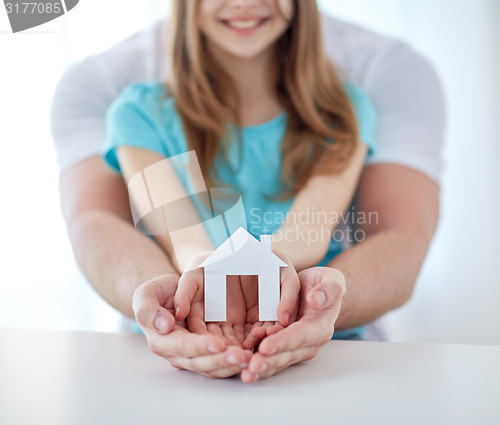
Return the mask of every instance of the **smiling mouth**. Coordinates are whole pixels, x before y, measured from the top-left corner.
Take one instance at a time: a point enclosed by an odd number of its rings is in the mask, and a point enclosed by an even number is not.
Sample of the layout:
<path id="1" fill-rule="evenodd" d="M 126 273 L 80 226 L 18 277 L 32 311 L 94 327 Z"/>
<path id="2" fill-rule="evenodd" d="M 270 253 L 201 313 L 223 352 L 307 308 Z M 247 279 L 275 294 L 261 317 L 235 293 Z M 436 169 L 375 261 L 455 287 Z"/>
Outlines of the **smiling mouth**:
<path id="1" fill-rule="evenodd" d="M 223 24 L 232 29 L 239 30 L 239 31 L 252 30 L 261 26 L 270 19 L 267 18 L 260 18 L 256 19 L 249 19 L 227 20 L 222 20 Z"/>

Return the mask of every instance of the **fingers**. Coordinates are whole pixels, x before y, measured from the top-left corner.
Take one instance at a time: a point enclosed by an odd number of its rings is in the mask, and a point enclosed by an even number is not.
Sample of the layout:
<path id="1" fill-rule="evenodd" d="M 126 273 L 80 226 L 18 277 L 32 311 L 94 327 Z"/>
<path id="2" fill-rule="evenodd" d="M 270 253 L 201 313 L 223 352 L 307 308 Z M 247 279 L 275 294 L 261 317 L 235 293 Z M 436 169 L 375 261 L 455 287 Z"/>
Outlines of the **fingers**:
<path id="1" fill-rule="evenodd" d="M 255 324 L 248 332 L 247 336 L 243 344 L 243 348 L 253 350 L 265 337 L 273 334 L 284 328 L 283 326 L 278 323 L 270 322 L 266 322 L 264 323 L 260 322 Z"/>
<path id="2" fill-rule="evenodd" d="M 280 331 L 266 337 L 259 345 L 259 352 L 264 355 L 270 356 L 280 352 L 297 350 L 302 347 L 323 345 L 331 339 L 334 329 L 334 318 L 325 318 L 319 319 L 315 318 L 303 317 L 300 320 L 287 327 Z"/>
<path id="3" fill-rule="evenodd" d="M 244 340 L 245 340 L 244 327 L 242 324 L 234 324 L 233 327 L 236 338 L 239 343 L 240 346 L 243 346 Z"/>
<path id="4" fill-rule="evenodd" d="M 244 337 L 243 325 L 222 323 L 218 322 L 207 323 L 197 317 L 190 319 L 188 317 L 188 327 L 189 331 L 198 334 L 211 334 L 224 337 L 227 341 L 229 345 L 242 346 L 245 338 Z"/>
<path id="5" fill-rule="evenodd" d="M 232 368 L 237 365 L 241 369 L 248 366 L 250 360 L 251 352 L 247 350 L 245 351 L 238 347 L 232 346 L 227 348 L 224 352 L 216 354 L 193 357 L 194 358 L 176 357 L 167 358 L 174 366 L 184 369 L 195 371 L 201 373 L 205 373 L 225 368 Z"/>
<path id="6" fill-rule="evenodd" d="M 179 357 L 168 357 L 167 359 L 174 367 L 199 373 L 210 378 L 225 378 L 239 373 L 248 366 L 250 360 L 251 352 L 237 347 L 231 346 L 222 353 L 195 357 L 191 358 Z"/>
<path id="7" fill-rule="evenodd" d="M 191 332 L 197 334 L 204 334 L 211 333 L 208 329 L 206 322 L 200 317 L 195 316 L 193 317 L 188 317 L 187 322 L 187 329 Z"/>
<path id="8" fill-rule="evenodd" d="M 258 327 L 253 329 L 252 329 L 247 336 L 243 343 L 243 348 L 246 349 L 252 350 L 263 340 L 266 335 L 266 329 L 263 327 Z"/>
<path id="9" fill-rule="evenodd" d="M 170 332 L 174 329 L 175 321 L 171 311 L 173 307 L 172 298 L 178 281 L 178 277 L 173 275 L 159 278 L 148 282 L 140 286 L 134 293 L 132 302 L 132 306 L 136 320 L 143 332 L 149 329 L 162 334 Z M 170 306 L 170 310 L 165 307 Z"/>
<path id="10" fill-rule="evenodd" d="M 191 333 L 185 329 L 178 327 L 167 335 L 159 335 L 158 333 L 149 331 L 146 334 L 151 351 L 155 354 L 164 358 L 175 357 L 180 357 L 189 358 L 219 353 L 225 350 L 227 346 L 227 341 L 221 336 L 206 334 L 200 335 Z"/>
<path id="11" fill-rule="evenodd" d="M 298 301 L 298 297 L 300 290 L 300 280 L 294 267 L 290 263 L 289 266 L 281 269 L 281 299 L 279 304 L 277 313 L 278 321 L 282 326 L 287 326 L 291 321 L 292 316 L 296 310 Z"/>
<path id="12" fill-rule="evenodd" d="M 241 290 L 243 294 L 245 302 L 247 306 L 258 306 L 258 281 L 256 276 L 248 275 L 239 276 Z"/>
<path id="13" fill-rule="evenodd" d="M 258 353 L 254 354 L 251 358 L 248 368 L 242 371 L 241 376 L 242 381 L 246 383 L 253 382 L 258 379 L 263 379 L 269 377 L 294 364 L 304 361 L 308 361 L 315 357 L 320 347 L 303 347 L 297 350 L 282 352 L 270 357 L 262 355 Z"/>
<path id="14" fill-rule="evenodd" d="M 142 302 L 135 307 L 134 308 L 134 312 L 137 323 L 144 333 L 147 330 L 152 330 L 161 334 L 166 334 L 174 330 L 175 320 L 172 314 L 166 309 L 160 306 L 159 304 L 152 302 L 146 303 Z"/>
<path id="15" fill-rule="evenodd" d="M 345 280 L 343 274 L 336 269 L 330 268 L 317 267 L 304 270 L 298 274 L 303 292 L 300 307 L 302 314 L 300 319 L 281 331 L 266 337 L 259 346 L 259 353 L 270 356 L 282 352 L 296 350 L 303 347 L 323 345 L 331 339 L 334 329 L 334 325 L 339 313 L 343 295 L 345 294 Z"/>
<path id="16" fill-rule="evenodd" d="M 202 298 L 204 277 L 202 269 L 196 269 L 183 273 L 180 277 L 176 293 L 175 292 L 174 303 L 176 311 L 175 316 L 176 320 L 180 321 L 185 319 L 189 312 L 193 300 L 197 294 Z"/>
<path id="17" fill-rule="evenodd" d="M 220 325 L 222 332 L 223 336 L 229 341 L 229 344 L 239 346 L 241 345 L 237 338 L 232 324 L 223 323 Z"/>
<path id="18" fill-rule="evenodd" d="M 316 309 L 322 309 L 337 306 L 346 292 L 346 284 L 344 275 L 339 270 L 329 267 L 315 267 L 306 269 L 298 273 L 299 278 L 307 297 L 307 305 Z"/>
<path id="19" fill-rule="evenodd" d="M 215 335 L 223 335 L 222 330 L 220 325 L 214 322 L 213 322 L 206 324 L 208 332 Z"/>
<path id="20" fill-rule="evenodd" d="M 239 373 L 241 373 L 242 369 L 240 366 L 230 366 L 232 367 L 227 367 L 214 370 L 207 372 L 197 372 L 204 376 L 208 378 L 215 379 L 219 379 L 228 378 L 233 376 Z"/>
<path id="21" fill-rule="evenodd" d="M 211 254 L 207 252 L 192 258 L 187 265 L 185 270 L 180 277 L 176 293 L 174 298 L 175 312 L 175 318 L 179 321 L 184 320 L 190 311 L 191 304 L 195 298 L 200 302 L 203 298 L 203 293 L 204 275 L 203 270 L 198 266 Z"/>

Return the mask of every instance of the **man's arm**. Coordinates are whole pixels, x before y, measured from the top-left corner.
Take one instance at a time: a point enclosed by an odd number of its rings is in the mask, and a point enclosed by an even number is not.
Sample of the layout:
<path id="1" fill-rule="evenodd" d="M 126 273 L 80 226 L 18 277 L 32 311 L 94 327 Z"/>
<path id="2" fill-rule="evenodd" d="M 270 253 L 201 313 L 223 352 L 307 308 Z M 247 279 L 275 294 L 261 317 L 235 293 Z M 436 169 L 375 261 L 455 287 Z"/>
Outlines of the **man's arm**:
<path id="1" fill-rule="evenodd" d="M 334 329 L 346 329 L 365 324 L 406 302 L 411 295 L 415 281 L 435 230 L 438 216 L 439 188 L 434 181 L 417 171 L 395 164 L 378 164 L 367 167 L 363 173 L 357 195 L 358 212 L 377 212 L 378 220 L 360 227 L 366 234 L 366 240 L 340 254 L 326 267 L 314 267 L 300 272 L 301 296 L 299 320 L 279 332 L 269 334 L 260 344 L 258 353 L 253 356 L 247 369 L 243 371 L 242 378 L 246 383 L 268 377 L 296 363 L 312 359 L 321 347 L 331 339 Z"/>
<path id="2" fill-rule="evenodd" d="M 80 267 L 93 287 L 110 304 L 129 317 L 136 318 L 147 339 L 152 352 L 168 360 L 174 367 L 191 370 L 209 377 L 226 377 L 239 373 L 249 360 L 250 352 L 238 347 L 230 347 L 221 335 L 197 335 L 189 332 L 185 327 L 185 323 L 175 322 L 173 315 L 173 301 L 179 277 L 172 266 L 168 257 L 158 245 L 133 227 L 127 191 L 122 177 L 108 169 L 99 157 L 92 157 L 71 167 L 62 175 L 60 184 L 62 207 L 74 253 Z"/>
<path id="3" fill-rule="evenodd" d="M 160 77 L 158 67 L 147 68 L 145 64 L 156 61 L 155 52 L 162 52 L 163 23 L 159 23 L 152 32 L 136 34 L 110 50 L 87 59 L 67 70 L 61 79 L 54 95 L 51 116 L 51 127 L 61 169 L 60 187 L 62 207 L 74 253 L 80 267 L 90 283 L 107 302 L 129 317 L 135 317 L 146 336 L 152 352 L 165 358 L 175 367 L 187 369 L 212 377 L 231 376 L 240 371 L 247 358 L 242 349 L 227 346 L 224 340 L 215 336 L 192 334 L 172 317 L 173 300 L 179 277 L 175 274 L 164 274 L 174 271 L 168 257 L 158 245 L 133 227 L 127 190 L 122 178 L 107 168 L 100 156 L 103 142 L 106 136 L 105 114 L 110 104 L 128 84 Z"/>
<path id="4" fill-rule="evenodd" d="M 127 316 L 134 317 L 132 306 L 132 298 L 135 290 L 143 283 L 159 275 L 170 273 L 176 273 L 164 251 L 150 239 L 136 230 L 132 222 L 127 190 L 122 177 L 108 169 L 99 157 L 92 157 L 71 167 L 61 176 L 60 186 L 62 209 L 67 225 L 69 236 L 77 262 L 88 280 L 94 288 L 107 302 Z"/>
<path id="5" fill-rule="evenodd" d="M 346 282 L 346 293 L 335 329 L 347 329 L 368 323 L 389 311 L 402 305 L 409 300 L 416 280 L 437 225 L 439 206 L 439 187 L 432 179 L 412 169 L 394 164 L 377 164 L 366 167 L 361 179 L 356 200 L 358 213 L 372 218 L 365 224 L 361 224 L 357 227 L 365 232 L 366 239 L 333 259 L 329 265 L 339 270 L 344 274 Z"/>
<path id="6" fill-rule="evenodd" d="M 374 155 L 368 159 L 357 194 L 357 212 L 378 213 L 378 221 L 358 227 L 366 232 L 365 240 L 335 257 L 326 268 L 315 267 L 299 273 L 302 290 L 308 294 L 301 297 L 301 307 L 306 309 L 299 320 L 282 331 L 266 337 L 259 347 L 259 354 L 253 356 L 248 369 L 241 375 L 246 382 L 272 375 L 291 365 L 314 357 L 320 346 L 329 341 L 334 329 L 347 329 L 366 323 L 403 304 L 408 300 L 436 227 L 439 205 L 439 178 L 442 165 L 441 154 L 444 124 L 444 98 L 439 78 L 430 63 L 404 43 L 395 41 L 377 46 L 370 34 L 357 38 L 353 29 L 352 38 L 346 33 L 343 41 L 352 60 L 340 62 L 344 65 L 362 65 L 363 72 L 352 72 L 353 81 L 359 83 L 374 103 L 377 113 L 377 148 Z M 361 50 L 372 54 L 371 58 L 358 54 Z M 363 39 L 370 42 L 360 48 Z M 337 307 L 342 304 L 337 318 Z"/>

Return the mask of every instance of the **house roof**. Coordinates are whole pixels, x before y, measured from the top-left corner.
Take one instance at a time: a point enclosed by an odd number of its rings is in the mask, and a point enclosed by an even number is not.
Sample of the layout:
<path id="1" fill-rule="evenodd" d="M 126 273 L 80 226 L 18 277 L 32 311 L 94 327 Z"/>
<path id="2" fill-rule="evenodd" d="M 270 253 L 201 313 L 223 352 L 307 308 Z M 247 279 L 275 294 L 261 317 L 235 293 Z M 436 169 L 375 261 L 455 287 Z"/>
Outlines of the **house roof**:
<path id="1" fill-rule="evenodd" d="M 212 266 L 218 263 L 224 263 L 229 260 L 239 261 L 244 260 L 245 263 L 252 262 L 256 262 L 271 263 L 276 266 L 281 267 L 285 267 L 288 265 L 284 262 L 270 250 L 268 245 L 260 242 L 242 227 L 240 227 L 225 241 L 204 261 L 199 265 L 202 267 Z"/>

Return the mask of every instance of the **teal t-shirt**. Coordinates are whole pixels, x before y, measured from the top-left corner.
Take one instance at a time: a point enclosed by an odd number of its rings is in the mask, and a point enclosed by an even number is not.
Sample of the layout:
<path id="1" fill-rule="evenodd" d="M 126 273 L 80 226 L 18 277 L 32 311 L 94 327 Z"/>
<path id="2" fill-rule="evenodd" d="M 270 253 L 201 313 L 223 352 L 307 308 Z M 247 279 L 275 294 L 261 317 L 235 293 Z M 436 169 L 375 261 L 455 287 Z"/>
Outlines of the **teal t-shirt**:
<path id="1" fill-rule="evenodd" d="M 287 112 L 283 112 L 272 119 L 261 124 L 242 127 L 240 143 L 231 146 L 227 161 L 217 161 L 217 172 L 220 180 L 236 190 L 240 194 L 245 214 L 247 229 L 256 238 L 263 234 L 271 234 L 279 228 L 292 204 L 293 198 L 283 202 L 273 199 L 272 195 L 278 192 L 281 186 L 281 144 L 285 134 L 287 122 Z M 153 81 L 133 84 L 124 89 L 111 105 L 106 115 L 107 137 L 102 151 L 105 162 L 116 171 L 121 172 L 116 153 L 118 147 L 127 146 L 147 149 L 158 153 L 168 158 L 188 152 L 188 147 L 181 120 L 177 113 L 174 97 L 163 98 L 166 88 L 161 82 Z M 368 156 L 373 154 L 376 148 L 374 137 L 376 120 L 376 115 L 373 105 L 361 89 L 350 83 L 344 83 L 345 90 L 354 108 L 359 126 L 360 140 L 368 146 Z M 342 242 L 332 239 L 327 254 L 318 265 L 325 265 L 336 255 L 342 251 Z M 335 333 L 334 339 L 363 332 L 361 327 L 347 331 Z M 222 242 L 219 236 L 207 229 L 215 248 Z M 183 184 L 187 186 L 186 176 L 178 175 Z"/>

